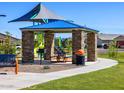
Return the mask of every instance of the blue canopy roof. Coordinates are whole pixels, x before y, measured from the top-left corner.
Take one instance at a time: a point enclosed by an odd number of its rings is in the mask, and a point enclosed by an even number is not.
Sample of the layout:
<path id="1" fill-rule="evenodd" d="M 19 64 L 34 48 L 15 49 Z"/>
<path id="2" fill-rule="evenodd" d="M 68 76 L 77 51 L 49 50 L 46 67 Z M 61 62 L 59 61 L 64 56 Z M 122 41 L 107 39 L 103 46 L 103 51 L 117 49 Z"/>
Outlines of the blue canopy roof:
<path id="1" fill-rule="evenodd" d="M 63 18 L 57 15 L 48 9 L 43 5 L 39 3 L 38 5 L 37 5 L 30 11 L 24 15 L 18 18 L 8 22 L 12 22 L 27 21 L 39 22 L 44 23 L 58 20 L 63 20 Z"/>
<path id="2" fill-rule="evenodd" d="M 71 22 L 60 20 L 58 21 L 56 21 L 45 24 L 35 25 L 22 28 L 19 29 L 70 29 L 79 28 L 82 29 L 80 28 L 92 31 L 98 32 L 98 31 L 90 28 L 79 25 Z"/>

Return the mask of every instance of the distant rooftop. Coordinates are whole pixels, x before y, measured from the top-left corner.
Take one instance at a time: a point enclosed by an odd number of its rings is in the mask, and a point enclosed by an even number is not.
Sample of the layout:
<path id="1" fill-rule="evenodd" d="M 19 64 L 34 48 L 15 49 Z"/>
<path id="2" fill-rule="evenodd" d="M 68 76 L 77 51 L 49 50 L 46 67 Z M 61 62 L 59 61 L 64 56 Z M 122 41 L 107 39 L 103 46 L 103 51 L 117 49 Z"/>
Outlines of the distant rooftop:
<path id="1" fill-rule="evenodd" d="M 7 34 L 0 33 L 0 38 L 5 37 L 6 35 Z M 11 36 L 10 35 L 11 38 L 16 40 L 20 40 L 21 39 Z M 1 37 L 1 36 L 2 36 L 3 37 Z"/>
<path id="2" fill-rule="evenodd" d="M 120 36 L 120 35 L 123 36 L 120 34 L 106 34 L 100 33 L 99 35 L 98 33 L 98 38 L 102 40 L 112 40 Z"/>

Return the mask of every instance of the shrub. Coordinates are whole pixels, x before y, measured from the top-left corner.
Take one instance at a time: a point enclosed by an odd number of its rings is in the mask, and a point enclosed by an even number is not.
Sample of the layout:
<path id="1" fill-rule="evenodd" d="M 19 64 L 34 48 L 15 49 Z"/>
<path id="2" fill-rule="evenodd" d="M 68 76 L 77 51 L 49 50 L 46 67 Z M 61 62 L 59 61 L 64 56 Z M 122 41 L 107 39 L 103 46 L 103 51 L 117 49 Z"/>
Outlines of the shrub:
<path id="1" fill-rule="evenodd" d="M 109 45 L 108 54 L 110 58 L 114 58 L 117 57 L 118 51 L 118 49 L 116 45 L 116 41 L 114 40 L 112 41 L 111 41 Z"/>

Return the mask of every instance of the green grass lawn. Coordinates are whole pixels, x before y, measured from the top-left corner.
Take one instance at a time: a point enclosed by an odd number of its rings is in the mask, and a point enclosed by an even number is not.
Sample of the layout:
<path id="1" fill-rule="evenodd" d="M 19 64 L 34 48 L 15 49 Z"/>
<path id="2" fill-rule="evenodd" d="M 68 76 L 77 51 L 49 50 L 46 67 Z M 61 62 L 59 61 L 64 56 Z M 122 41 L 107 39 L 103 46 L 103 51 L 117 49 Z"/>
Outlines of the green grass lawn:
<path id="1" fill-rule="evenodd" d="M 83 74 L 70 77 L 60 79 L 56 80 L 50 81 L 46 83 L 35 85 L 31 87 L 27 88 L 24 89 L 29 90 L 121 90 L 119 89 L 123 90 L 124 88 L 124 53 L 119 53 L 117 58 L 114 59 L 119 61 L 119 64 L 110 68 L 109 68 L 102 70 L 97 71 L 88 73 L 87 74 Z M 103 54 L 98 56 L 107 58 L 109 57 L 105 54 Z"/>

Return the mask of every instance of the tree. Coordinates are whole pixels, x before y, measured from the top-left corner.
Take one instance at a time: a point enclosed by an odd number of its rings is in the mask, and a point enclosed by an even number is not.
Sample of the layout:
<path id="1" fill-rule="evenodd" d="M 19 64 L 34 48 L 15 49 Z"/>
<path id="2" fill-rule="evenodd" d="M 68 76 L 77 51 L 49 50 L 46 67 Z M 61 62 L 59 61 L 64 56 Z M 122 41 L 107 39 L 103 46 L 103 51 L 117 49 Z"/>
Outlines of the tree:
<path id="1" fill-rule="evenodd" d="M 0 53 L 3 54 L 16 54 L 16 44 L 12 44 L 11 41 L 11 34 L 8 32 L 6 32 L 6 36 L 4 40 L 4 43 L 0 45 Z"/>

